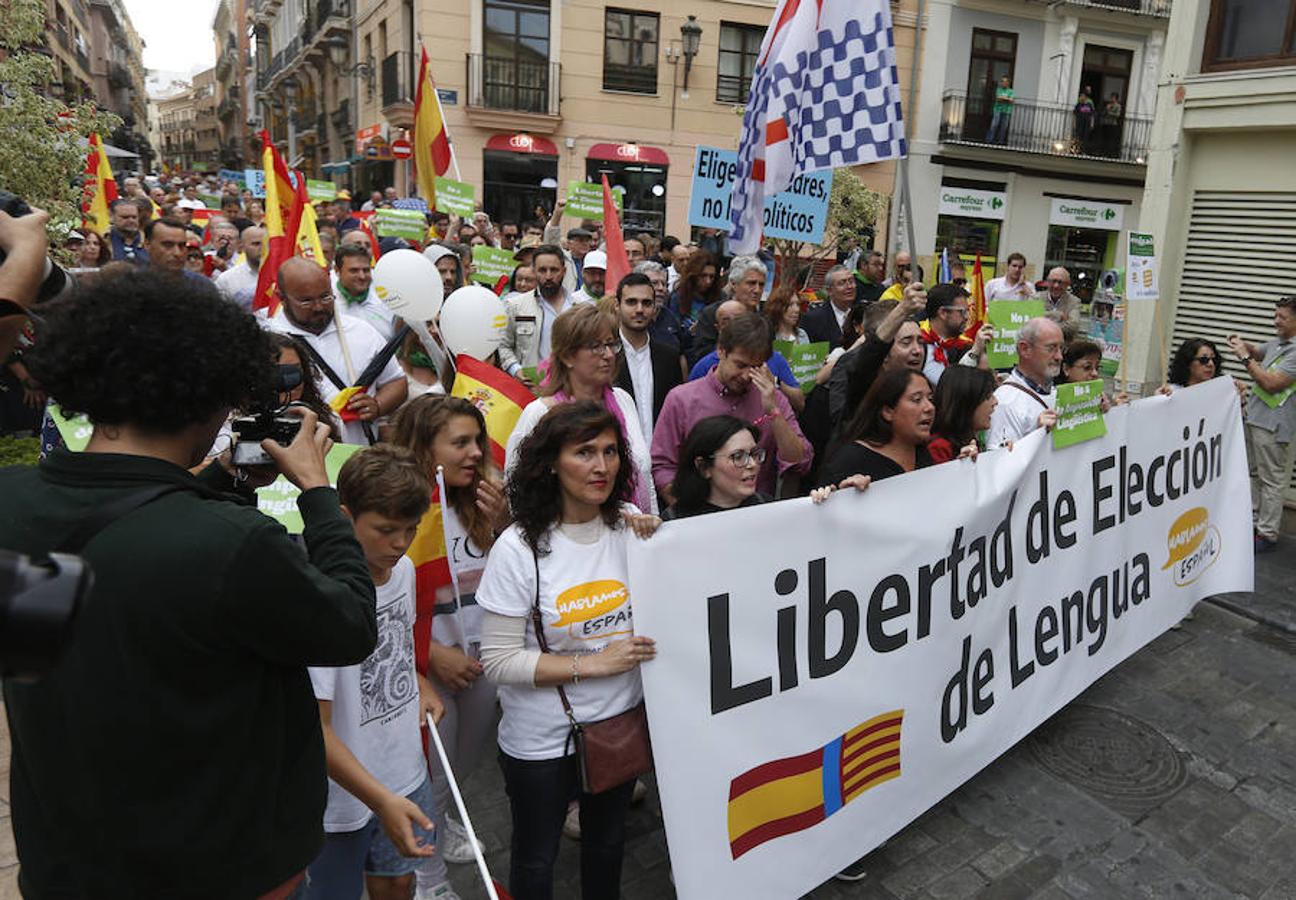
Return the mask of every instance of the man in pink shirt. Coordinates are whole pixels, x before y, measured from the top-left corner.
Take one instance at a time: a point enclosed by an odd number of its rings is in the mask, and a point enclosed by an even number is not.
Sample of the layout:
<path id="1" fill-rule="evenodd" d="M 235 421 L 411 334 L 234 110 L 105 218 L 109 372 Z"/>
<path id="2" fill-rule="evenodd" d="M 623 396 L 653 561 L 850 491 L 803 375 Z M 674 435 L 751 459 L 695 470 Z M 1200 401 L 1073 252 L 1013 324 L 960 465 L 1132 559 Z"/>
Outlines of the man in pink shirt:
<path id="1" fill-rule="evenodd" d="M 772 349 L 769 324 L 757 313 L 746 313 L 732 320 L 719 334 L 717 364 L 706 376 L 674 388 L 667 395 L 655 426 L 651 446 L 653 479 L 664 505 L 674 500 L 671 488 L 678 465 L 690 463 L 678 459 L 678 452 L 690 430 L 700 420 L 709 416 L 729 414 L 756 425 L 762 434 L 758 445 L 767 451 L 757 477 L 757 491 L 773 498 L 779 475 L 791 470 L 801 474 L 809 471 L 814 451 L 801 431 L 789 403 L 766 365 Z"/>

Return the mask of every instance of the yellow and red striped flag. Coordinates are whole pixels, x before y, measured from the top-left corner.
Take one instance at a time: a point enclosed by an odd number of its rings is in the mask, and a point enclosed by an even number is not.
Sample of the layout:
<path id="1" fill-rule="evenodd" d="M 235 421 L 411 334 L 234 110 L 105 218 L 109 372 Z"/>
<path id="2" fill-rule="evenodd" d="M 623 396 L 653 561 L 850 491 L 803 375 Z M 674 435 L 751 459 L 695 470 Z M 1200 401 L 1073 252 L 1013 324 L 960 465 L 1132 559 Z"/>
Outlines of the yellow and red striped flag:
<path id="1" fill-rule="evenodd" d="M 494 366 L 465 355 L 460 355 L 455 358 L 456 374 L 450 395 L 466 399 L 480 410 L 485 420 L 493 458 L 500 470 L 504 468 L 506 443 L 526 405 L 536 398 L 519 382 Z"/>
<path id="2" fill-rule="evenodd" d="M 296 172 L 296 184 L 295 188 L 292 220 L 294 224 L 293 235 L 293 246 L 295 254 L 317 262 L 322 267 L 328 267 L 320 244 L 315 210 L 309 199 L 305 176 L 300 172 Z"/>
<path id="3" fill-rule="evenodd" d="M 111 228 L 109 204 L 118 198 L 118 193 L 109 162 L 101 140 L 97 133 L 92 133 L 89 137 L 89 149 L 85 172 L 88 182 L 94 182 L 94 192 L 83 205 L 83 225 L 105 236 Z"/>
<path id="4" fill-rule="evenodd" d="M 430 647 L 432 618 L 437 586 L 450 583 L 450 567 L 446 545 L 440 491 L 434 488 L 431 505 L 420 521 L 414 539 L 406 553 L 415 566 L 416 582 L 416 595 L 419 613 L 415 630 L 415 659 L 420 665 L 419 671 L 425 672 Z"/>
<path id="5" fill-rule="evenodd" d="M 420 195 L 432 206 L 435 196 L 435 177 L 445 176 L 451 165 L 452 157 L 449 140 L 434 82 L 430 70 L 429 58 L 426 49 L 422 47 L 420 68 L 415 101 L 414 126 L 414 168 Z"/>
<path id="6" fill-rule="evenodd" d="M 971 318 L 967 332 L 974 335 L 976 330 L 987 318 L 987 312 L 984 277 L 980 252 L 978 251 L 967 287 L 970 297 Z"/>
<path id="7" fill-rule="evenodd" d="M 765 842 L 815 826 L 869 789 L 900 776 L 901 729 L 904 710 L 892 710 L 862 723 L 818 749 L 798 756 L 775 760 L 750 769 L 732 780 L 728 804 L 728 829 L 733 860 Z"/>
<path id="8" fill-rule="evenodd" d="M 280 264 L 294 254 L 293 240 L 297 226 L 291 220 L 294 201 L 294 192 L 283 162 L 265 129 L 260 134 L 262 141 L 262 164 L 265 176 L 264 227 L 266 231 L 262 263 L 259 270 L 256 291 L 252 306 L 253 310 L 266 309 L 268 315 L 274 315 L 278 308 L 277 277 Z M 292 234 L 287 228 L 292 225 Z"/>

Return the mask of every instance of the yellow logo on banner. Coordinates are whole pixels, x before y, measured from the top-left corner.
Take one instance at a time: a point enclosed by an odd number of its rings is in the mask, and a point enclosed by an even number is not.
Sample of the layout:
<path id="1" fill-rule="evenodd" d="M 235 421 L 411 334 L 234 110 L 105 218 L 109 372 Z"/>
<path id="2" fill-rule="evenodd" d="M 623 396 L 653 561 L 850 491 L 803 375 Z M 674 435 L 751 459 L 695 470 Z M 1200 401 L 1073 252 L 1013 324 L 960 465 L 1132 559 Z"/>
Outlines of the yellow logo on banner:
<path id="1" fill-rule="evenodd" d="M 1209 511 L 1204 507 L 1195 507 L 1180 515 L 1170 527 L 1167 537 L 1169 557 L 1162 570 L 1173 568 L 1172 576 L 1176 585 L 1184 586 L 1192 583 L 1219 558 L 1221 550 L 1221 537 L 1217 528 L 1210 522 Z"/>

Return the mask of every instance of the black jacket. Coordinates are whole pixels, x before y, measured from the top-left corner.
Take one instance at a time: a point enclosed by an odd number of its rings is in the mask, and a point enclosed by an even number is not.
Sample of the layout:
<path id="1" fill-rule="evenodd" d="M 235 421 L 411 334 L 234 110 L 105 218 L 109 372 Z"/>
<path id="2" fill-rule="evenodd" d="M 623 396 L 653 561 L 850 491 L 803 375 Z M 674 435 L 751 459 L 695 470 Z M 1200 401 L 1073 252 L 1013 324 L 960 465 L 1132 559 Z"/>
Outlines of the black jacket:
<path id="1" fill-rule="evenodd" d="M 652 417 L 655 425 L 668 392 L 682 382 L 679 351 L 651 338 L 649 344 L 653 377 Z M 628 362 L 623 355 L 614 385 L 621 388 L 634 397 L 634 390 Z M 648 434 L 644 436 L 647 442 L 651 443 L 652 435 Z"/>
<path id="2" fill-rule="evenodd" d="M 836 316 L 831 302 L 825 302 L 812 306 L 806 310 L 800 321 L 800 327 L 804 329 L 811 342 L 827 341 L 833 349 L 840 346 L 842 337 L 841 329 L 837 322 Z"/>
<path id="3" fill-rule="evenodd" d="M 0 469 L 0 545 L 27 554 L 59 545 L 81 519 L 119 496 L 154 485 L 179 482 L 188 489 L 161 497 L 106 526 L 82 551 L 94 570 L 95 584 L 56 669 L 34 685 L 5 681 L 4 692 L 13 745 L 10 805 L 26 898 L 213 898 L 253 898 L 272 889 L 307 867 L 321 848 L 327 784 L 319 711 L 305 666 L 359 664 L 376 642 L 375 595 L 365 559 L 332 488 L 315 488 L 300 496 L 305 552 L 273 521 L 231 494 L 231 478 L 213 464 L 199 477 L 156 458 L 59 450 L 38 466 Z"/>

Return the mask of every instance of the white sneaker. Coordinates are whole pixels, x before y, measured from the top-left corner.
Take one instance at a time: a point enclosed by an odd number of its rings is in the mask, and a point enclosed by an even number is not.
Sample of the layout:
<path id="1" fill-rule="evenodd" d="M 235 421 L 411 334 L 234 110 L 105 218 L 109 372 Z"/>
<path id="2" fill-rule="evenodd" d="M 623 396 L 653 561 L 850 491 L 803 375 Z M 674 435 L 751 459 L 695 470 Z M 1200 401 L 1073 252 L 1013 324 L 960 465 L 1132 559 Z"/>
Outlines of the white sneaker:
<path id="1" fill-rule="evenodd" d="M 415 900 L 460 900 L 459 895 L 454 891 L 449 882 L 443 882 L 437 885 L 427 888 L 420 886 L 416 888 L 415 895 Z"/>
<path id="2" fill-rule="evenodd" d="M 474 862 L 475 858 L 469 836 L 464 826 L 456 820 L 447 816 L 445 822 L 445 827 L 437 843 L 437 850 L 446 862 L 456 864 L 465 864 Z M 484 845 L 479 839 L 476 844 L 479 851 L 484 853 L 485 849 Z M 449 900 L 458 900 L 453 897 Z"/>

